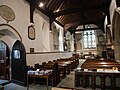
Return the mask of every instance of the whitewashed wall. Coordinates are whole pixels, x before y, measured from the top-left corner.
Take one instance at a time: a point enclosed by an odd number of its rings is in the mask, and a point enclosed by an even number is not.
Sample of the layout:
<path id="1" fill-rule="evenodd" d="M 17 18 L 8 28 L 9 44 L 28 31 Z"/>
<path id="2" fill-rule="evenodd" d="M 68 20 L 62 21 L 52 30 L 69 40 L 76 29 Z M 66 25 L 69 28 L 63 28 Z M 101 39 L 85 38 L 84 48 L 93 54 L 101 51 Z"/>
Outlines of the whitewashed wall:
<path id="1" fill-rule="evenodd" d="M 52 27 L 50 31 L 50 51 L 54 52 L 55 51 L 64 51 L 63 48 L 63 38 L 64 40 L 63 35 L 64 32 L 63 27 L 62 27 L 55 22 L 53 22 L 52 25 Z M 55 50 L 55 45 L 57 45 L 57 47 Z"/>
<path id="2" fill-rule="evenodd" d="M 44 62 L 56 60 L 61 58 L 70 57 L 72 56 L 72 52 L 63 52 L 59 53 L 61 52 L 57 53 L 51 53 L 53 52 L 49 53 L 43 53 L 29 54 L 31 53 L 27 54 L 27 65 L 35 66 L 33 65 L 37 63 L 42 64 L 42 62 Z M 32 59 L 34 60 L 31 60 Z"/>
<path id="3" fill-rule="evenodd" d="M 31 41 L 31 47 L 32 45 L 35 49 L 35 52 L 37 52 L 40 51 L 38 52 L 42 51 L 40 52 L 45 51 L 43 52 L 48 51 L 46 52 L 50 51 L 50 46 L 49 42 L 50 44 L 49 39 L 49 18 L 38 10 L 36 9 L 35 8 L 34 15 L 34 19 L 33 19 L 35 24 L 36 34 L 35 32 L 36 36 L 36 39 L 32 41 L 31 39 L 30 43 Z"/>
<path id="4" fill-rule="evenodd" d="M 22 0 L 0 0 L 0 5 L 6 5 L 10 7 L 14 12 L 15 13 L 15 17 L 14 21 L 12 21 L 8 23 L 5 21 L 7 20 L 4 20 L 0 15 L 0 24 L 8 24 L 8 25 L 12 26 L 15 30 L 13 30 L 13 29 L 8 26 L 2 26 L 0 27 L 0 31 L 1 30 L 3 30 L 3 28 L 2 29 L 1 27 L 4 27 L 4 29 L 6 29 L 11 31 L 16 37 L 17 38 L 11 38 L 13 37 L 9 35 L 9 37 L 7 37 L 6 36 L 5 41 L 7 41 L 8 44 L 11 43 L 11 39 L 13 44 L 16 39 L 20 40 L 19 39 L 15 31 L 16 30 L 18 32 L 22 38 L 22 41 L 25 46 L 27 45 L 28 38 L 27 37 L 27 32 L 28 34 L 27 30 L 29 23 L 30 20 L 29 19 L 30 15 L 27 13 L 31 13 L 29 11 L 29 5 L 26 1 Z M 4 37 L 2 39 L 4 42 Z M 9 44 L 8 46 L 10 46 Z M 23 39 L 24 38 L 26 39 Z"/>
<path id="5" fill-rule="evenodd" d="M 22 40 L 21 40 L 25 47 L 26 51 L 26 52 L 30 52 L 30 48 L 34 48 L 36 52 L 39 51 L 39 52 L 42 51 L 48 51 L 46 52 L 50 51 L 49 34 L 49 18 L 45 15 L 39 11 L 37 10 L 34 11 L 34 15 L 35 29 L 35 40 L 30 40 L 28 37 L 28 27 L 30 24 L 30 7 L 28 2 L 24 0 L 1 0 L 0 3 L 0 5 L 5 5 L 9 6 L 14 12 L 15 14 L 15 18 L 12 22 L 11 20 L 8 24 L 1 16 L 0 19 L 0 24 L 7 24 L 11 26 L 19 33 L 22 38 Z M 3 29 L 7 29 L 11 31 L 12 33 L 16 35 L 16 39 L 15 37 L 14 40 L 19 39 L 17 35 L 14 30 L 11 30 L 7 27 L 3 27 L 5 28 Z M 7 42 L 11 41 L 9 39 L 11 38 L 8 38 Z M 0 27 L 1 28 L 0 30 L 2 30 L 3 28 Z"/>
<path id="6" fill-rule="evenodd" d="M 29 12 L 29 7 L 28 3 L 24 2 L 26 1 L 20 0 L 0 0 L 0 5 L 6 5 L 11 8 L 14 12 L 15 13 L 15 17 L 14 21 L 12 21 L 8 23 L 0 16 L 0 31 L 6 29 L 4 30 L 9 30 L 8 31 L 7 31 L 6 36 L 1 37 L 0 40 L 4 41 L 9 47 L 11 52 L 12 48 L 12 47 L 15 41 L 18 40 L 22 41 L 25 45 L 26 44 L 28 43 L 24 43 L 28 40 L 25 40 L 27 39 L 27 32 L 27 27 L 29 24 L 29 19 L 30 15 L 28 14 Z M 11 34 L 9 33 L 8 32 L 9 31 L 11 32 Z M 22 37 L 21 40 L 20 37 L 21 35 Z M 7 25 L 2 25 L 2 24 L 6 24 Z M 22 39 L 23 38 L 26 38 L 24 39 Z M 18 35 L 17 33 L 18 31 Z"/>
<path id="7" fill-rule="evenodd" d="M 114 12 L 117 7 L 116 2 L 116 0 L 112 0 L 109 8 L 110 14 L 110 20 L 112 24 L 112 22 Z"/>

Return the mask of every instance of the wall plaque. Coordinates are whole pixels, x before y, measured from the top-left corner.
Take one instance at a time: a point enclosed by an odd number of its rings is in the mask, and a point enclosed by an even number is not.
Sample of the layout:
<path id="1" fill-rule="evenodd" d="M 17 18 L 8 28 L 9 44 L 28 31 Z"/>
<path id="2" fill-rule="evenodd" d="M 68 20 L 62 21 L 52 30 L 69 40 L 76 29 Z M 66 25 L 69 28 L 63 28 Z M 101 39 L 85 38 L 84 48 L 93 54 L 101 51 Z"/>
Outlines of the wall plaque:
<path id="1" fill-rule="evenodd" d="M 34 25 L 33 27 L 32 25 L 28 27 L 28 35 L 29 39 L 34 40 L 35 38 L 35 30 Z"/>
<path id="2" fill-rule="evenodd" d="M 9 21 L 13 21 L 15 18 L 15 14 L 13 10 L 9 7 L 5 5 L 1 5 L 0 8 L 0 16 L 7 21 L 8 24 Z"/>

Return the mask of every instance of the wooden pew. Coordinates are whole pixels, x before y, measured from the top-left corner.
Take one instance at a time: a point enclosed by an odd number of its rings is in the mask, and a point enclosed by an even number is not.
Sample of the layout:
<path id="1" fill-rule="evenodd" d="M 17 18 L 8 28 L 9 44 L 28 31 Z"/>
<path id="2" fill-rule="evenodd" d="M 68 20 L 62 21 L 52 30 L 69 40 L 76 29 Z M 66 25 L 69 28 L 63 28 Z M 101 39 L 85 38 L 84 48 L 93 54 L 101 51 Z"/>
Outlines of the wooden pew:
<path id="1" fill-rule="evenodd" d="M 61 71 L 62 74 L 62 71 L 66 74 L 70 74 L 70 66 L 68 62 L 60 61 L 59 60 L 53 60 L 53 62 L 57 62 L 60 67 L 62 64 L 63 68 L 60 68 L 61 69 L 60 71 Z M 63 69 L 63 70 L 62 70 Z M 65 76 L 66 76 L 66 75 Z"/>
<path id="2" fill-rule="evenodd" d="M 82 86 L 83 88 L 90 87 L 93 89 L 100 88 L 102 90 L 107 90 L 105 89 L 112 90 L 120 90 L 120 86 L 120 82 L 117 82 L 117 78 L 119 81 L 120 77 L 120 73 L 116 73 L 115 71 L 115 73 L 111 72 L 103 72 L 89 71 L 75 71 L 75 87 L 77 87 Z M 99 77 L 99 83 L 101 84 L 97 84 L 98 80 L 97 82 L 98 79 Z M 111 84 L 109 85 L 105 85 L 108 83 L 107 82 Z M 109 79 L 110 82 L 107 81 Z M 117 86 L 118 84 L 119 86 Z"/>
<path id="3" fill-rule="evenodd" d="M 70 70 L 70 71 L 74 71 L 72 70 L 75 69 L 79 64 L 79 59 L 74 57 L 69 57 L 71 58 L 61 58 L 57 60 L 59 61 L 68 62 L 68 63 Z"/>
<path id="4" fill-rule="evenodd" d="M 81 68 L 84 69 L 112 69 L 113 67 L 117 67 L 119 71 L 120 69 L 120 64 L 114 60 L 110 59 L 100 58 L 102 59 L 88 59 L 82 64 Z"/>
<path id="5" fill-rule="evenodd" d="M 47 64 L 49 63 L 43 62 L 42 65 L 38 65 L 40 64 L 38 63 L 33 66 L 37 69 L 44 69 L 42 70 L 48 69 L 46 70 L 50 69 L 48 70 L 53 70 L 53 77 L 52 75 L 53 78 L 52 83 L 53 81 L 52 85 L 55 86 L 60 82 L 59 78 L 60 78 L 59 74 L 58 65 L 57 63 Z"/>
<path id="6" fill-rule="evenodd" d="M 54 85 L 52 86 L 56 86 L 60 81 L 60 79 L 59 68 L 58 63 L 54 63 L 50 62 L 52 63 L 48 62 L 50 63 L 43 62 L 42 64 L 42 68 L 45 69 L 53 69 L 53 73 Z"/>
<path id="7" fill-rule="evenodd" d="M 52 62 L 47 62 L 49 63 L 44 62 L 43 64 L 42 62 L 42 65 L 44 68 L 48 68 L 52 67 L 54 63 L 57 63 L 58 65 L 58 69 L 61 79 L 65 78 L 66 76 L 66 65 L 62 63 Z"/>
<path id="8" fill-rule="evenodd" d="M 74 57 L 69 57 L 71 58 L 64 58 L 56 60 L 50 61 L 46 62 L 48 63 L 44 62 L 43 61 L 42 65 L 39 65 L 39 63 L 37 64 L 35 64 L 35 68 L 49 69 L 53 69 L 53 66 L 56 62 L 58 64 L 58 68 L 57 72 L 55 76 L 56 76 L 56 79 L 54 80 L 56 84 L 57 82 L 57 85 L 60 81 L 61 80 L 65 78 L 67 73 L 68 75 L 70 72 L 71 71 L 76 67 L 77 67 L 77 66 L 79 63 L 79 59 Z"/>
<path id="9" fill-rule="evenodd" d="M 81 69 L 82 70 L 76 70 L 75 73 L 75 85 L 76 87 L 81 86 L 85 88 L 88 87 L 92 87 L 93 89 L 97 88 L 101 88 L 103 90 L 108 89 L 117 90 L 115 89 L 119 90 L 120 89 L 120 84 L 118 81 L 117 83 L 117 78 L 119 81 L 120 77 L 120 64 L 114 60 L 110 59 L 101 58 L 99 59 L 88 59 L 82 64 Z M 96 84 L 97 80 L 95 79 L 99 78 L 100 84 L 101 85 L 98 85 Z M 108 79 L 110 79 L 109 81 L 110 85 L 108 87 L 106 84 Z M 117 70 L 114 71 L 113 67 L 115 67 L 119 70 L 115 71 Z M 115 86 L 118 85 L 119 85 L 119 86 Z"/>

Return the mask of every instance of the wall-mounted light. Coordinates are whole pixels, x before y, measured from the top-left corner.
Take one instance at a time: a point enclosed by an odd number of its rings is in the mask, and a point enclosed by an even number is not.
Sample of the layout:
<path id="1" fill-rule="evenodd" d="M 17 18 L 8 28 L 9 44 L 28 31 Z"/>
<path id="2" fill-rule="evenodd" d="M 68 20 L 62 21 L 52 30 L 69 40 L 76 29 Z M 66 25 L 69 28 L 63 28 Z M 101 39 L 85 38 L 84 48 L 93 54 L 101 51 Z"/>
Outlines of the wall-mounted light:
<path id="1" fill-rule="evenodd" d="M 39 7 L 43 7 L 44 5 L 45 4 L 41 3 L 40 2 Z"/>

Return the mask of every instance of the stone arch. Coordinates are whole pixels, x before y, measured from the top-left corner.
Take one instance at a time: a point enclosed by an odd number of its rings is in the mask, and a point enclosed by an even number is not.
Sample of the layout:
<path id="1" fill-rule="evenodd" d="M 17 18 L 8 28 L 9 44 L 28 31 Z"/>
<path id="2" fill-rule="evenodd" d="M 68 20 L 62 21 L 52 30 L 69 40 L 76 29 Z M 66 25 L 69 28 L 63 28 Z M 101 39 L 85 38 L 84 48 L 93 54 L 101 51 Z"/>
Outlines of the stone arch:
<path id="1" fill-rule="evenodd" d="M 18 31 L 17 33 L 17 30 L 15 28 L 8 24 L 0 24 L 0 37 L 3 36 L 8 35 L 13 38 L 21 41 L 22 43 L 22 38 L 19 33 Z"/>
<path id="2" fill-rule="evenodd" d="M 0 78 L 5 79 L 9 79 L 10 81 L 10 67 L 11 63 L 9 62 L 11 62 L 10 57 L 10 50 L 8 46 L 4 41 L 0 40 L 0 61 L 2 60 L 4 63 L 2 63 L 0 62 L 0 69 L 1 75 L 0 73 Z"/>

